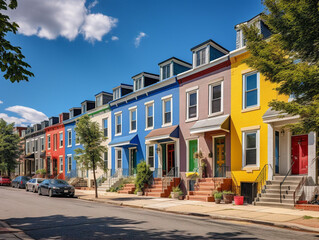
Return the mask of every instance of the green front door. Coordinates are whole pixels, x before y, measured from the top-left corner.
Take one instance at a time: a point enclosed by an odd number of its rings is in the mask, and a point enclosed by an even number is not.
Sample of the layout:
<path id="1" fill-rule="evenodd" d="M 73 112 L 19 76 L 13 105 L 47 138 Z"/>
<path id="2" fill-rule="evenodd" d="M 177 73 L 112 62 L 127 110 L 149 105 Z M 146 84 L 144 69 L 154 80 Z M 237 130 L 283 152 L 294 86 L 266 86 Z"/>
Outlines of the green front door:
<path id="1" fill-rule="evenodd" d="M 131 159 L 131 168 L 130 175 L 132 175 L 136 174 L 137 166 L 137 158 L 136 153 L 137 155 L 137 150 L 135 147 L 134 149 L 130 149 L 131 153 L 130 155 Z"/>
<path id="2" fill-rule="evenodd" d="M 197 159 L 194 158 L 194 154 L 198 151 L 198 140 L 190 140 L 189 143 L 189 167 L 188 171 L 191 172 L 192 172 L 198 168 Z"/>
<path id="3" fill-rule="evenodd" d="M 219 137 L 214 139 L 214 151 L 215 155 L 214 159 L 215 165 L 215 177 L 225 177 L 226 175 L 225 155 L 225 137 Z"/>
<path id="4" fill-rule="evenodd" d="M 166 174 L 166 153 L 167 155 L 166 148 L 166 144 L 161 144 L 162 152 L 162 176 L 165 176 Z"/>

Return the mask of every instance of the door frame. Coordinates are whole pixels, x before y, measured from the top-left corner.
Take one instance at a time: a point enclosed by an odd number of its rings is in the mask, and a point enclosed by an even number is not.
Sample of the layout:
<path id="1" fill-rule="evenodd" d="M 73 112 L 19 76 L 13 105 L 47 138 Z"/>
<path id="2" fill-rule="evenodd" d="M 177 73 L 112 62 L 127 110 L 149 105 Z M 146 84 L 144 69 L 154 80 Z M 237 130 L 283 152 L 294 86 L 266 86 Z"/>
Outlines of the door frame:
<path id="1" fill-rule="evenodd" d="M 215 177 L 215 139 L 217 138 L 224 137 L 225 139 L 225 152 L 224 150 L 225 154 L 225 167 L 226 165 L 226 161 L 227 163 L 226 159 L 227 155 L 226 157 L 226 134 L 219 134 L 221 135 L 216 135 L 212 136 L 212 151 L 213 155 L 212 162 L 212 169 L 214 177 Z"/>
<path id="2" fill-rule="evenodd" d="M 128 148 L 129 150 L 129 176 L 131 176 L 132 164 L 131 159 L 132 155 L 131 154 L 131 150 L 135 149 L 136 150 L 135 155 L 136 153 L 136 162 L 137 160 L 137 147 L 132 147 Z"/>
<path id="3" fill-rule="evenodd" d="M 293 143 L 292 145 L 293 141 L 293 137 L 306 137 L 307 141 L 307 173 L 300 173 L 300 166 L 298 166 L 298 174 L 293 174 L 292 172 L 293 172 L 291 168 L 291 172 L 290 174 L 293 175 L 308 175 L 309 169 L 308 170 L 309 156 L 309 144 L 308 140 L 309 142 L 308 134 L 302 134 L 300 135 L 291 135 L 291 142 L 290 147 L 291 145 L 291 151 L 290 166 L 291 166 L 293 159 L 293 151 L 292 153 L 293 149 Z M 300 163 L 300 158 L 299 160 L 299 165 Z"/>
<path id="4" fill-rule="evenodd" d="M 195 138 L 187 139 L 186 142 L 186 157 L 187 161 L 186 166 L 186 172 L 189 172 L 189 159 L 190 161 L 189 154 L 189 141 L 192 141 L 197 140 L 197 152 L 199 149 L 199 137 L 197 137 Z"/>

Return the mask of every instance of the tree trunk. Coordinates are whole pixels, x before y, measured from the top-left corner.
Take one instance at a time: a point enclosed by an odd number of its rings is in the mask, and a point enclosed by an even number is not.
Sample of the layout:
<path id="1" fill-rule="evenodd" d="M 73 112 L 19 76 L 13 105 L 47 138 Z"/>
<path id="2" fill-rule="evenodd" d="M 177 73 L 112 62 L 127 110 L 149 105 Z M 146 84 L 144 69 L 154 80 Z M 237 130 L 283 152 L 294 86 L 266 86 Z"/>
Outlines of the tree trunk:
<path id="1" fill-rule="evenodd" d="M 92 163 L 93 167 L 93 174 L 94 180 L 95 194 L 95 198 L 98 198 L 97 185 L 96 176 L 95 172 L 96 168 L 95 166 L 95 162 L 93 159 L 93 165 Z"/>

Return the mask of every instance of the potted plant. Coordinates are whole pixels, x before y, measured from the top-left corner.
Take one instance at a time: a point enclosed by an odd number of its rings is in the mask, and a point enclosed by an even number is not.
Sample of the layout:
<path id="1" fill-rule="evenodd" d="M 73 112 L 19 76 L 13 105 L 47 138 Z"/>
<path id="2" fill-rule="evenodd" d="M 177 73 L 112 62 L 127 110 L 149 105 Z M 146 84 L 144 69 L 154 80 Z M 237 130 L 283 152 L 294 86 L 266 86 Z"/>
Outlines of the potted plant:
<path id="1" fill-rule="evenodd" d="M 152 177 L 152 172 L 150 169 L 149 164 L 148 166 L 144 160 L 137 165 L 137 174 L 135 180 L 136 193 L 138 196 L 142 196 L 143 194 L 144 189 L 150 181 Z"/>
<path id="2" fill-rule="evenodd" d="M 173 199 L 180 199 L 181 196 L 182 198 L 183 193 L 179 187 L 174 187 L 172 188 L 171 197 Z"/>
<path id="3" fill-rule="evenodd" d="M 135 191 L 137 196 L 143 196 L 143 190 L 142 192 L 141 188 L 137 188 Z"/>
<path id="4" fill-rule="evenodd" d="M 221 192 L 215 192 L 214 195 L 215 202 L 216 204 L 220 204 L 221 200 L 223 196 L 223 193 Z"/>
<path id="5" fill-rule="evenodd" d="M 223 199 L 226 204 L 228 204 L 232 203 L 232 202 L 234 198 L 234 193 L 230 191 L 224 191 L 223 194 Z"/>
<path id="6" fill-rule="evenodd" d="M 205 178 L 206 176 L 206 169 L 207 165 L 205 161 L 205 159 L 204 161 L 202 158 L 201 163 L 202 177 Z"/>

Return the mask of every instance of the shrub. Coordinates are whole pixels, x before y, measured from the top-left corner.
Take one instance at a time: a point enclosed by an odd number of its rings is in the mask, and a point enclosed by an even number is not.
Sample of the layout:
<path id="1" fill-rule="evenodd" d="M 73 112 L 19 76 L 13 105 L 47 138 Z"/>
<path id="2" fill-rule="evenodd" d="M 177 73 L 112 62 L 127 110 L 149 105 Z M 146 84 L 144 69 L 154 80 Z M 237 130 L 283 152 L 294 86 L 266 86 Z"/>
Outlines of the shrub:
<path id="1" fill-rule="evenodd" d="M 215 193 L 214 194 L 214 198 L 217 199 L 222 199 L 223 193 L 221 192 L 217 192 Z"/>
<path id="2" fill-rule="evenodd" d="M 143 192 L 145 184 L 148 184 L 152 176 L 152 172 L 149 167 L 144 160 L 137 165 L 137 173 L 136 177 L 135 182 L 136 189 L 138 189 Z"/>
<path id="3" fill-rule="evenodd" d="M 223 191 L 223 194 L 234 194 L 234 192 L 230 191 Z"/>
<path id="4" fill-rule="evenodd" d="M 173 187 L 172 190 L 172 192 L 176 192 L 179 193 L 180 196 L 184 194 L 183 193 L 182 190 L 178 187 Z"/>
<path id="5" fill-rule="evenodd" d="M 36 174 L 46 174 L 46 169 L 38 169 L 37 171 L 36 169 Z"/>

